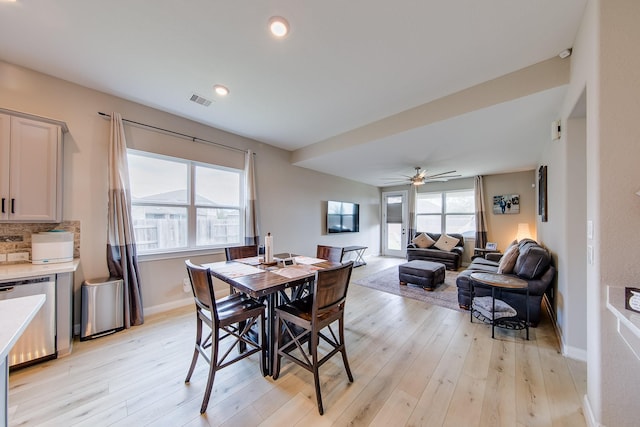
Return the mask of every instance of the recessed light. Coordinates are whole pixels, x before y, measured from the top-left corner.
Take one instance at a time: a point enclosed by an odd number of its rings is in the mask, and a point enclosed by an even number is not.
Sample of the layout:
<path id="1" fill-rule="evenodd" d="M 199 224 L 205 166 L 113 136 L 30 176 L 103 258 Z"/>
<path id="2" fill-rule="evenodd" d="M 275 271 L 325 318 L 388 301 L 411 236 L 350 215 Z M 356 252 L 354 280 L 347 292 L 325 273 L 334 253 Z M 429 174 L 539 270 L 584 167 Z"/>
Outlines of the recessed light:
<path id="1" fill-rule="evenodd" d="M 285 38 L 289 31 L 289 25 L 286 19 L 282 17 L 278 16 L 274 16 L 269 19 L 269 30 L 275 37 L 280 38 Z"/>
<path id="2" fill-rule="evenodd" d="M 222 85 L 214 85 L 214 87 L 213 88 L 216 94 L 221 96 L 225 96 L 229 94 L 229 89 Z"/>

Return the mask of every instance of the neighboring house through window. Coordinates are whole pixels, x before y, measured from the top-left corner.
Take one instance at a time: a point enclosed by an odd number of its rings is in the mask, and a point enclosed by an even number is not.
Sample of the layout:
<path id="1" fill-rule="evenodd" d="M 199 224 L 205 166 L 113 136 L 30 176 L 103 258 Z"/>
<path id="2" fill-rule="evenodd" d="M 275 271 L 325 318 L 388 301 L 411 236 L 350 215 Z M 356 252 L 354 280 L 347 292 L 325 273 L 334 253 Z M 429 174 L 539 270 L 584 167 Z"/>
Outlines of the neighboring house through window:
<path id="1" fill-rule="evenodd" d="M 151 253 L 163 253 L 186 250 L 228 246 L 238 244 L 244 240 L 242 190 L 243 171 L 209 164 L 134 150 L 128 150 L 128 157 L 132 202 L 132 213 L 137 250 L 140 254 Z"/>
<path id="2" fill-rule="evenodd" d="M 459 190 L 439 192 L 418 193 L 416 201 L 416 221 L 417 231 L 424 232 L 441 233 L 445 233 L 449 234 L 454 233 L 461 234 L 466 238 L 475 238 L 475 213 L 474 190 Z"/>

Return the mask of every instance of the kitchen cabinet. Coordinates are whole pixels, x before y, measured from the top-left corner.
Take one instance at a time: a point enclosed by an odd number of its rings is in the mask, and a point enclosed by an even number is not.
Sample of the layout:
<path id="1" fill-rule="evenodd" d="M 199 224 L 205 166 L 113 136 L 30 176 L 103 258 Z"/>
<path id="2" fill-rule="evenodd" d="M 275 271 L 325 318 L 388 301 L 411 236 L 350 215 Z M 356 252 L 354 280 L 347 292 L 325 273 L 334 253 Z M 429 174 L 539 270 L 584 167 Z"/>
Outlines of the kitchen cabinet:
<path id="1" fill-rule="evenodd" d="M 61 222 L 62 216 L 62 125 L 53 121 L 39 120 L 27 115 L 14 115 L 0 112 L 0 221 Z"/>

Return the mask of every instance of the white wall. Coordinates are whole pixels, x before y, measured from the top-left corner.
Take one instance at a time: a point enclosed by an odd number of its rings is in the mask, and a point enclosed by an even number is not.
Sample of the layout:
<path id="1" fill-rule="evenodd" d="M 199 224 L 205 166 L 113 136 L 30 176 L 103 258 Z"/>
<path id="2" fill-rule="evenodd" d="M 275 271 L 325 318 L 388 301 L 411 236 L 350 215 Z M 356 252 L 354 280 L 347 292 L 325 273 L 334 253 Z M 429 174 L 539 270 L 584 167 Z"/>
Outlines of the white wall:
<path id="1" fill-rule="evenodd" d="M 0 62 L 0 107 L 58 119 L 67 122 L 70 131 L 64 137 L 64 218 L 81 221 L 80 266 L 75 276 L 76 300 L 76 323 L 79 318 L 79 286 L 85 278 L 103 277 L 108 274 L 106 265 L 107 199 L 107 153 L 110 122 L 98 116 L 98 112 L 119 111 L 124 118 L 172 130 L 243 149 L 251 149 L 256 152 L 256 172 L 263 234 L 270 231 L 274 236 L 276 251 L 288 251 L 314 255 L 316 244 L 369 246 L 368 254 L 378 254 L 380 245 L 380 193 L 378 188 L 292 166 L 289 161 L 290 153 L 258 142 L 203 125 L 10 64 Z M 197 263 L 224 259 L 223 251 L 215 251 L 202 256 L 187 255 L 170 259 L 140 262 L 144 308 L 165 309 L 191 300 L 182 290 L 182 281 L 185 276 L 184 258 L 191 256 Z M 207 159 L 230 166 L 243 167 L 242 154 L 126 125 L 126 134 L 129 146 L 200 160 Z M 325 235 L 324 203 L 330 199 L 361 203 L 360 233 Z"/>
<path id="2" fill-rule="evenodd" d="M 620 426 L 637 426 L 640 415 L 637 400 L 640 390 L 640 363 L 618 334 L 613 316 L 606 308 L 606 286 L 624 287 L 638 282 L 640 270 L 636 259 L 640 249 L 640 231 L 637 226 L 640 219 L 640 198 L 634 194 L 640 189 L 640 169 L 637 165 L 640 154 L 640 103 L 640 57 L 637 46 L 640 35 L 640 3 L 635 0 L 590 0 L 574 44 L 570 84 L 561 115 L 568 132 L 555 147 L 549 147 L 542 161 L 563 172 L 549 180 L 553 188 L 554 207 L 561 206 L 558 220 L 550 213 L 550 223 L 539 223 L 539 235 L 544 242 L 558 243 L 559 273 L 559 291 L 563 293 L 560 321 L 564 350 L 579 349 L 586 337 L 586 355 L 588 367 L 587 395 L 585 401 L 585 415 L 589 425 Z M 593 265 L 578 259 L 586 256 L 588 246 L 592 246 L 594 255 Z M 593 235 L 591 239 L 586 238 L 586 221 L 593 221 Z M 582 102 L 586 102 L 586 114 L 577 113 Z M 584 166 L 576 158 L 584 158 Z M 584 330 L 580 326 L 581 321 L 586 323 Z"/>

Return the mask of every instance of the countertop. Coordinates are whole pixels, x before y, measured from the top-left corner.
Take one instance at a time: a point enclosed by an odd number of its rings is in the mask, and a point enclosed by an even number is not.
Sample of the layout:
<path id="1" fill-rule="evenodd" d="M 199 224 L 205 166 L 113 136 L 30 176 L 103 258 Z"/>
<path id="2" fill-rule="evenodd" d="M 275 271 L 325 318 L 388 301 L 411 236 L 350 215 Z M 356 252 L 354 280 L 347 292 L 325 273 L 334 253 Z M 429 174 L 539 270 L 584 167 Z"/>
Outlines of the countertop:
<path id="1" fill-rule="evenodd" d="M 30 296 L 5 300 L 0 301 L 0 324 L 3 326 L 0 329 L 0 357 L 4 359 L 31 321 L 45 301 L 45 295 L 33 295 Z"/>
<path id="2" fill-rule="evenodd" d="M 42 276 L 60 273 L 75 272 L 79 264 L 80 259 L 75 259 L 72 261 L 63 263 L 45 264 L 37 264 L 25 263 L 0 266 L 0 281 L 5 281 L 14 280 L 38 276 Z"/>

